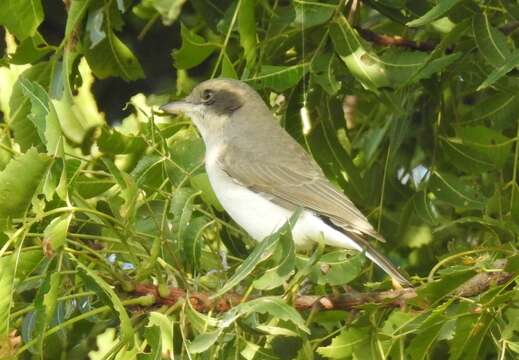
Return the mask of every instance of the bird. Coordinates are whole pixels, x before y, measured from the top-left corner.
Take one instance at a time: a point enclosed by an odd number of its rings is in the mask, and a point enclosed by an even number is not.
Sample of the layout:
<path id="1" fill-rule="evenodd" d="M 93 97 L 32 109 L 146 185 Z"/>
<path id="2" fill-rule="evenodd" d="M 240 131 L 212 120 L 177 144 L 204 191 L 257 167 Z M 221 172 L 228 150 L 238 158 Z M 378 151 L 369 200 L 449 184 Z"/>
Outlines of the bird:
<path id="1" fill-rule="evenodd" d="M 317 163 L 305 150 L 280 124 L 261 97 L 251 86 L 239 80 L 223 78 L 216 78 L 200 82 L 184 99 L 164 104 L 160 109 L 167 114 L 184 115 L 190 117 L 205 143 L 205 169 L 214 193 L 223 207 L 233 220 L 239 225 L 256 241 L 261 241 L 276 231 L 288 221 L 296 210 L 300 209 L 301 213 L 291 228 L 292 237 L 297 249 L 309 249 L 321 238 L 329 246 L 355 250 L 363 253 L 390 276 L 395 286 L 412 287 L 410 281 L 383 255 L 368 241 L 369 237 L 385 241 L 350 199 L 329 181 Z"/>

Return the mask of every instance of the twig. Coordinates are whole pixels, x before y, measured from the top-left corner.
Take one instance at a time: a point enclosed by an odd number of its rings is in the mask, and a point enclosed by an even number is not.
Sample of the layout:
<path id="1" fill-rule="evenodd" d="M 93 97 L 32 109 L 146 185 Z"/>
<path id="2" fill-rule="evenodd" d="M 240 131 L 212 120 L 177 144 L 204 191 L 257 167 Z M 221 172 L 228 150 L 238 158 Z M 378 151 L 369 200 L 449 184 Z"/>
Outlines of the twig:
<path id="1" fill-rule="evenodd" d="M 417 296 L 416 290 L 412 288 L 397 289 L 379 292 L 361 292 L 348 288 L 347 292 L 339 295 L 299 295 L 295 297 L 293 305 L 299 311 L 312 309 L 329 310 L 351 310 L 365 304 L 376 304 L 386 307 L 401 307 Z M 156 305 L 172 305 L 181 299 L 189 298 L 191 304 L 197 311 L 206 312 L 211 310 L 221 313 L 240 303 L 243 296 L 236 293 L 229 293 L 216 300 L 210 298 L 211 294 L 199 292 L 190 293 L 180 288 L 170 288 L 168 295 L 160 294 L 156 286 L 148 284 L 137 284 L 133 293 L 138 296 L 147 295 L 154 295 Z M 512 278 L 513 274 L 501 270 L 491 272 L 479 273 L 460 286 L 454 293 L 456 296 L 469 297 L 477 295 L 487 290 L 492 286 L 505 283 Z M 505 269 L 506 260 L 499 260 L 494 263 L 494 269 Z"/>
<path id="2" fill-rule="evenodd" d="M 379 34 L 371 30 L 359 27 L 356 27 L 356 29 L 362 37 L 366 40 L 374 43 L 379 45 L 388 46 L 392 46 L 409 48 L 414 50 L 430 52 L 436 47 L 437 43 L 430 41 L 425 41 L 420 43 L 398 36 L 391 36 L 383 34 Z"/>

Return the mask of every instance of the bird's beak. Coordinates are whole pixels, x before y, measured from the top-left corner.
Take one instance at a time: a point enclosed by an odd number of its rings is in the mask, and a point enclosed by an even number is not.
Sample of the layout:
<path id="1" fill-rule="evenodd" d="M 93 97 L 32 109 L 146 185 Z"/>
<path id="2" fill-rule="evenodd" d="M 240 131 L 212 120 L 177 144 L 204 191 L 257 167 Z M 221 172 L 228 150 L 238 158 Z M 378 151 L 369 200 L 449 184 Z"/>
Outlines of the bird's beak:
<path id="1" fill-rule="evenodd" d="M 160 107 L 161 110 L 167 113 L 174 114 L 181 114 L 186 113 L 193 110 L 194 104 L 185 100 L 179 100 L 181 101 L 176 101 L 168 103 Z"/>

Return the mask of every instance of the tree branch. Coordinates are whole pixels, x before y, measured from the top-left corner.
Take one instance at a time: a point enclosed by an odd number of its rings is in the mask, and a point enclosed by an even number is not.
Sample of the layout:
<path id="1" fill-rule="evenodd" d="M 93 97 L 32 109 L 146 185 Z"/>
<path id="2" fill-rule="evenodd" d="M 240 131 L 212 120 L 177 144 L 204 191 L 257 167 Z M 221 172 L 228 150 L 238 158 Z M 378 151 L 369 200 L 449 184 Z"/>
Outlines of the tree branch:
<path id="1" fill-rule="evenodd" d="M 355 27 L 359 34 L 366 40 L 374 43 L 380 45 L 387 46 L 391 46 L 402 47 L 420 51 L 430 52 L 436 47 L 437 43 L 431 41 L 427 41 L 419 43 L 399 36 L 391 36 L 383 34 L 379 34 L 371 30 L 359 27 Z"/>
<path id="2" fill-rule="evenodd" d="M 301 311 L 317 307 L 322 310 L 351 310 L 365 304 L 376 304 L 386 307 L 401 307 L 417 296 L 416 290 L 412 288 L 397 289 L 379 292 L 360 292 L 350 288 L 345 293 L 338 295 L 300 295 L 296 296 L 293 303 L 295 308 Z M 229 293 L 216 300 L 210 299 L 210 294 L 199 292 L 188 293 L 183 289 L 170 287 L 168 295 L 160 294 L 156 286 L 148 284 L 138 284 L 134 291 L 135 295 L 154 295 L 157 305 L 173 305 L 181 299 L 189 298 L 191 304 L 197 311 L 204 312 L 211 310 L 222 313 L 243 301 L 243 296 L 236 293 Z M 513 274 L 500 270 L 492 272 L 479 273 L 460 286 L 453 294 L 457 296 L 470 297 L 480 294 L 493 286 L 503 284 L 512 278 Z M 506 260 L 499 260 L 494 263 L 494 269 L 505 269 Z"/>

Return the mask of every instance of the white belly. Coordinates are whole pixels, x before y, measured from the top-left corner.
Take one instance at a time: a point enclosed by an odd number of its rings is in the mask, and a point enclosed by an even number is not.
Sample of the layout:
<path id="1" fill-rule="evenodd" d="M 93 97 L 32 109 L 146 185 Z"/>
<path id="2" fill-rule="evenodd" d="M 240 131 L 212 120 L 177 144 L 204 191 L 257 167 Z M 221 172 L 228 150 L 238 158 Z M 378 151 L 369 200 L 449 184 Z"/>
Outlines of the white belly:
<path id="1" fill-rule="evenodd" d="M 215 154 L 210 154 L 206 159 L 206 167 L 209 179 L 215 193 L 224 208 L 236 223 L 240 225 L 253 239 L 260 241 L 270 235 L 286 223 L 293 212 L 270 201 L 265 197 L 246 188 L 237 183 L 220 169 L 215 162 Z M 344 234 L 327 225 L 318 217 L 309 211 L 303 211 L 292 231 L 295 244 L 299 248 L 308 248 L 321 237 L 326 244 L 339 247 L 360 250 L 359 246 Z"/>

